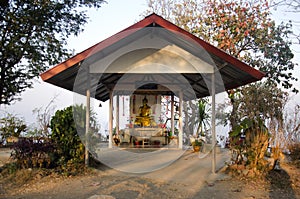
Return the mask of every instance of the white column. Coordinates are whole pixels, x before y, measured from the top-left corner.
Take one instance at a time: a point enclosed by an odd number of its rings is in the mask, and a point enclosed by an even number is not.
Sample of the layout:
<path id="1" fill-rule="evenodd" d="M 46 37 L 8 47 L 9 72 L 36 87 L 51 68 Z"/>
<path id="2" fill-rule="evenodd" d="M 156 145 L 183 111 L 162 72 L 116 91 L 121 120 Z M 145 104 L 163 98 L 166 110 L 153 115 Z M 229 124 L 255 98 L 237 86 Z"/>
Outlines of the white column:
<path id="1" fill-rule="evenodd" d="M 113 95 L 111 91 L 110 92 L 109 110 L 109 139 L 108 143 L 109 141 L 108 147 L 111 148 L 112 148 L 112 143 L 113 127 Z"/>
<path id="2" fill-rule="evenodd" d="M 174 135 L 175 128 L 174 127 L 174 95 L 172 95 L 171 98 L 171 131 L 173 134 Z"/>
<path id="3" fill-rule="evenodd" d="M 119 114 L 120 116 L 119 111 L 120 111 L 119 106 L 120 102 L 119 104 L 119 95 L 117 95 L 116 98 L 117 98 L 116 105 L 116 134 L 119 134 Z"/>
<path id="4" fill-rule="evenodd" d="M 215 121 L 216 117 L 215 108 L 215 75 L 216 74 L 212 73 L 212 94 L 211 92 L 212 98 L 212 148 L 213 146 L 212 153 L 212 173 L 215 174 L 216 168 L 216 130 Z"/>
<path id="5" fill-rule="evenodd" d="M 89 135 L 90 123 L 90 92 L 89 87 L 86 91 L 86 122 L 85 137 L 86 141 L 85 139 L 85 165 L 88 166 L 89 164 L 89 153 L 88 149 L 89 145 L 89 137 L 88 133 Z"/>
<path id="6" fill-rule="evenodd" d="M 182 117 L 183 103 L 183 94 L 181 90 L 179 93 L 179 136 L 178 134 L 179 149 L 182 149 L 183 147 L 183 121 Z"/>

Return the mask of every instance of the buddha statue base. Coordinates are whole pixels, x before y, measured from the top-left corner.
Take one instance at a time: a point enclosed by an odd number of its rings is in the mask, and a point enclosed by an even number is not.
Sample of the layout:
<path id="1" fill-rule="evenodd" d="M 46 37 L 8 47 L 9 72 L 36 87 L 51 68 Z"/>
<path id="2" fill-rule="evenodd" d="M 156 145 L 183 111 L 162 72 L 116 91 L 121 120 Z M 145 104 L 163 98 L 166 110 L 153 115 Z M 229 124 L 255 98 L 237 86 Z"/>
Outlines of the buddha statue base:
<path id="1" fill-rule="evenodd" d="M 152 118 L 153 117 L 148 116 L 142 117 L 144 116 L 136 116 L 136 119 L 134 124 L 137 126 L 144 127 L 156 126 L 156 124 Z"/>

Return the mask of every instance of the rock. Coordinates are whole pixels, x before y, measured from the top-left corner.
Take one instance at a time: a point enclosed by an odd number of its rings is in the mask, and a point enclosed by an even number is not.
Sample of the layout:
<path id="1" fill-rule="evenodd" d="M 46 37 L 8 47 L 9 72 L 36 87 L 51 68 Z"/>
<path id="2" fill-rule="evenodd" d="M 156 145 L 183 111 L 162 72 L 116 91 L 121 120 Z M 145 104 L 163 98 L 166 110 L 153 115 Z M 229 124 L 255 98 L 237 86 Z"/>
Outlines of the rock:
<path id="1" fill-rule="evenodd" d="M 94 195 L 88 198 L 86 199 L 115 199 L 115 197 L 108 195 Z"/>
<path id="2" fill-rule="evenodd" d="M 244 169 L 242 172 L 243 176 L 247 176 L 249 172 L 249 170 L 248 169 Z"/>
<path id="3" fill-rule="evenodd" d="M 253 170 L 249 170 L 247 176 L 251 178 L 254 178 L 256 174 L 255 173 Z"/>
<path id="4" fill-rule="evenodd" d="M 34 177 L 38 180 L 42 179 L 42 175 L 40 174 L 38 174 Z"/>

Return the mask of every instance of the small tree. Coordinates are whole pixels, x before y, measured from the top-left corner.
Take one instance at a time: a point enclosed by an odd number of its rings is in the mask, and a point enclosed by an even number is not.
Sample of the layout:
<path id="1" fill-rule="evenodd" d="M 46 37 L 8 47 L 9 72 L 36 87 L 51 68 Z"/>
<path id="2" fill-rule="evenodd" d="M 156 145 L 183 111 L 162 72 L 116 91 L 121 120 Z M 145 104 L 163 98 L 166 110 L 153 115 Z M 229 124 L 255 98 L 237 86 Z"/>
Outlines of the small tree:
<path id="1" fill-rule="evenodd" d="M 36 136 L 49 137 L 50 133 L 49 131 L 50 125 L 51 116 L 52 116 L 54 109 L 55 108 L 53 104 L 57 96 L 54 96 L 47 105 L 48 106 L 44 107 L 37 108 L 33 110 L 33 114 L 36 115 L 37 123 L 38 127 L 34 129 L 31 133 Z"/>
<path id="2" fill-rule="evenodd" d="M 276 87 L 276 85 L 269 82 L 259 83 L 248 85 L 243 89 L 235 102 L 238 108 L 236 113 L 239 118 L 242 118 L 242 121 L 237 123 L 230 134 L 232 147 L 238 151 L 239 159 L 235 159 L 236 163 L 241 164 L 245 160 L 247 160 L 246 164 L 252 169 L 256 171 L 265 169 L 268 165 L 264 163 L 264 155 L 269 144 L 269 138 L 271 138 L 272 144 L 274 147 L 281 148 L 281 143 L 278 139 L 282 136 L 283 111 L 287 98 L 287 94 Z M 274 156 L 275 162 L 279 157 L 279 150 Z"/>
<path id="3" fill-rule="evenodd" d="M 85 157 L 85 147 L 80 138 L 85 138 L 79 135 L 85 128 L 85 114 L 86 108 L 81 105 L 74 106 L 70 106 L 62 110 L 58 110 L 52 118 L 50 123 L 50 127 L 52 131 L 51 138 L 56 146 L 57 151 L 56 154 L 58 165 L 67 170 L 73 168 L 69 166 L 77 167 L 83 165 Z M 98 141 L 94 136 L 99 126 L 97 122 L 96 123 L 95 113 L 91 112 L 91 126 L 91 130 L 89 133 L 88 138 L 92 146 L 96 145 L 92 143 Z M 93 148 L 89 146 L 89 150 L 93 150 Z"/>
<path id="4" fill-rule="evenodd" d="M 204 136 L 205 134 L 204 132 L 209 124 L 209 122 L 211 117 L 209 113 L 210 113 L 210 110 L 208 104 L 208 99 L 206 98 L 201 98 L 203 99 L 199 99 L 197 103 L 198 105 L 198 112 L 197 116 L 198 122 L 197 135 L 199 135 Z"/>
<path id="5" fill-rule="evenodd" d="M 62 110 L 58 110 L 52 118 L 50 123 L 50 127 L 52 131 L 51 138 L 53 141 L 57 150 L 56 152 L 57 164 L 64 169 L 69 169 L 67 165 L 79 165 L 84 162 L 84 153 L 85 149 L 80 139 L 76 129 L 75 124 L 73 117 L 73 110 L 72 105 Z"/>
<path id="6" fill-rule="evenodd" d="M 5 140 L 9 137 L 13 136 L 14 137 L 19 137 L 21 133 L 25 132 L 27 128 L 27 127 L 23 119 L 19 118 L 16 116 L 11 114 L 7 114 L 6 116 L 0 119 L 0 135 L 2 140 L 5 139 Z"/>
<path id="7" fill-rule="evenodd" d="M 290 152 L 291 159 L 294 161 L 298 161 L 299 166 L 300 164 L 300 106 L 298 103 L 297 106 L 296 104 L 292 113 L 288 112 L 286 112 L 284 122 L 284 139 L 285 146 Z"/>
<path id="8" fill-rule="evenodd" d="M 231 143 L 231 147 L 236 150 L 236 156 L 234 160 L 236 164 L 243 164 L 248 167 L 256 173 L 263 170 L 267 169 L 267 162 L 264 158 L 268 146 L 269 140 L 269 131 L 260 118 L 252 119 L 246 118 L 236 126 L 230 133 Z"/>

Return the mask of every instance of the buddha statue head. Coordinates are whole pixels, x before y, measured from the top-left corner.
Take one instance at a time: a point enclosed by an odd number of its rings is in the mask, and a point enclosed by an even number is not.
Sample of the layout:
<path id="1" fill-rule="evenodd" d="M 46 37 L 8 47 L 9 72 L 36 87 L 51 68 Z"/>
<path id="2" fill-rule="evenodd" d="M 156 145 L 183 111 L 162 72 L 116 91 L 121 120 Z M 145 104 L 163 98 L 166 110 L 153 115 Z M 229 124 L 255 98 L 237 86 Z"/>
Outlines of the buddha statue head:
<path id="1" fill-rule="evenodd" d="M 148 103 L 148 98 L 147 100 L 146 95 L 143 100 L 143 105 L 144 105 Z"/>

